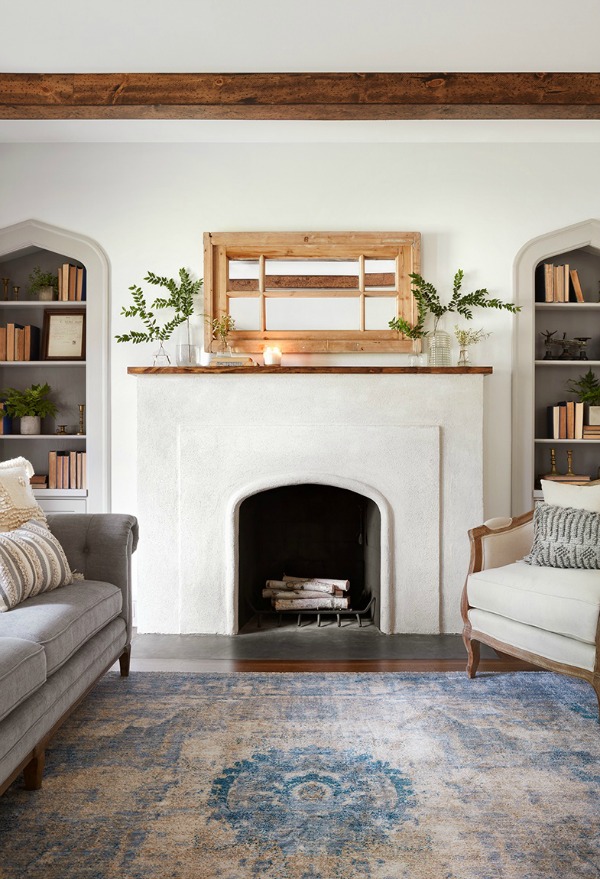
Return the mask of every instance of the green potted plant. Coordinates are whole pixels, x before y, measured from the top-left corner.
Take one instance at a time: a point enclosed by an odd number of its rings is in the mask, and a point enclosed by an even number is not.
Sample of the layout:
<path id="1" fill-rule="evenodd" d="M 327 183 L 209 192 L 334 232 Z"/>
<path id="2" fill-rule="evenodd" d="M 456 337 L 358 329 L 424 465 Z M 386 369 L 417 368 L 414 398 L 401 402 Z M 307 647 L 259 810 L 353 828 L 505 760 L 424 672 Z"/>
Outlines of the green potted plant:
<path id="1" fill-rule="evenodd" d="M 579 401 L 588 405 L 588 419 L 587 423 L 590 425 L 600 425 L 600 381 L 590 367 L 587 373 L 580 376 L 575 380 L 569 380 L 566 385 L 568 391 L 577 395 Z"/>
<path id="2" fill-rule="evenodd" d="M 48 416 L 54 417 L 58 411 L 55 403 L 48 398 L 52 388 L 46 383 L 42 384 L 34 384 L 23 390 L 12 388 L 6 388 L 1 393 L 4 399 L 4 409 L 11 418 L 20 417 L 20 433 L 24 435 L 36 435 L 41 433 L 41 418 Z"/>
<path id="3" fill-rule="evenodd" d="M 163 342 L 169 340 L 176 327 L 187 322 L 187 343 L 178 347 L 178 365 L 193 365 L 198 362 L 197 347 L 191 344 L 190 318 L 194 315 L 194 296 L 198 294 L 203 282 L 201 278 L 193 281 L 187 269 L 181 268 L 179 272 L 179 284 L 175 279 L 171 279 L 148 272 L 144 280 L 153 285 L 165 288 L 169 295 L 165 297 L 157 297 L 149 307 L 142 289 L 137 284 L 129 287 L 135 304 L 129 308 L 122 307 L 121 314 L 127 317 L 139 317 L 145 327 L 145 331 L 137 331 L 133 330 L 129 333 L 115 336 L 116 342 L 132 342 L 136 344 L 155 341 L 160 343 L 159 349 L 154 359 L 154 366 L 170 364 L 170 359 L 164 349 Z M 160 326 L 157 322 L 153 309 L 174 309 L 173 318 Z"/>
<path id="4" fill-rule="evenodd" d="M 51 301 L 57 298 L 58 294 L 58 276 L 50 272 L 43 272 L 39 266 L 36 266 L 29 276 L 29 294 L 31 298 L 41 301 Z"/>
<path id="5" fill-rule="evenodd" d="M 464 276 L 463 270 L 459 269 L 454 277 L 452 296 L 448 304 L 443 305 L 436 288 L 416 272 L 409 275 L 412 281 L 412 292 L 417 304 L 417 321 L 413 326 L 402 317 L 393 318 L 388 325 L 412 340 L 417 340 L 427 336 L 429 341 L 429 366 L 450 366 L 450 336 L 444 331 L 438 330 L 439 321 L 445 314 L 455 312 L 470 321 L 473 317 L 473 307 L 503 309 L 515 314 L 522 309 L 512 303 L 506 303 L 496 298 L 489 298 L 489 291 L 485 288 L 478 289 L 469 293 L 461 294 L 462 281 Z M 429 315 L 433 316 L 433 329 L 428 332 L 424 326 Z"/>

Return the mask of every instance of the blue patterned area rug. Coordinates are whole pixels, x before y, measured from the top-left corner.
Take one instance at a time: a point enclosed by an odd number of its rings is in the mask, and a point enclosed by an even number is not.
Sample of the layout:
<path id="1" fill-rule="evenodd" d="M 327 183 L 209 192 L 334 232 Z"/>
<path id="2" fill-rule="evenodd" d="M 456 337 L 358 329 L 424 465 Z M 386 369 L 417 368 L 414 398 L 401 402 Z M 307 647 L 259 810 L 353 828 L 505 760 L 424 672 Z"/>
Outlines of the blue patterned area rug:
<path id="1" fill-rule="evenodd" d="M 488 674 L 469 682 L 463 674 L 135 674 L 128 681 L 108 674 L 65 725 L 49 749 L 43 790 L 25 793 L 18 780 L 0 801 L 0 876 L 4 879 L 309 879 L 569 879 L 600 876 L 600 728 L 594 691 L 582 682 L 542 673 Z"/>

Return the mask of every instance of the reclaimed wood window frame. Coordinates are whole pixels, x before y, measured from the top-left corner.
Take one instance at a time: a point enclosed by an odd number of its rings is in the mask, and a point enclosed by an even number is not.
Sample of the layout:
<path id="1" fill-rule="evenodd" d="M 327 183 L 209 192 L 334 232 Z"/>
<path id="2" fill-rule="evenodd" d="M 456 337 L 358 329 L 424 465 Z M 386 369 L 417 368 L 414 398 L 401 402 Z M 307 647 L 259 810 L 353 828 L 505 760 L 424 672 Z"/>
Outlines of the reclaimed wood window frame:
<path id="1" fill-rule="evenodd" d="M 287 353 L 409 352 L 414 348 L 411 340 L 388 328 L 368 329 L 367 313 L 371 296 L 390 299 L 389 319 L 402 315 L 412 324 L 417 321 L 417 309 L 411 290 L 411 273 L 420 271 L 420 232 L 259 233 L 208 233 L 204 237 L 205 350 L 214 350 L 211 321 L 231 312 L 233 302 L 242 299 L 256 300 L 258 310 L 257 329 L 234 329 L 228 338 L 235 353 L 261 353 L 266 346 L 274 345 Z M 273 299 L 311 299 L 317 297 L 335 305 L 334 300 L 358 300 L 358 308 L 352 311 L 357 316 L 356 327 L 341 329 L 269 329 L 268 304 Z M 351 261 L 357 268 L 356 274 L 336 277 L 310 272 L 284 275 L 268 274 L 269 265 L 286 262 L 293 267 L 297 261 L 310 267 L 310 259 L 318 264 Z M 231 277 L 231 261 L 252 262 L 256 278 L 244 281 Z M 377 260 L 393 261 L 393 272 L 369 275 L 367 269 L 375 265 Z"/>

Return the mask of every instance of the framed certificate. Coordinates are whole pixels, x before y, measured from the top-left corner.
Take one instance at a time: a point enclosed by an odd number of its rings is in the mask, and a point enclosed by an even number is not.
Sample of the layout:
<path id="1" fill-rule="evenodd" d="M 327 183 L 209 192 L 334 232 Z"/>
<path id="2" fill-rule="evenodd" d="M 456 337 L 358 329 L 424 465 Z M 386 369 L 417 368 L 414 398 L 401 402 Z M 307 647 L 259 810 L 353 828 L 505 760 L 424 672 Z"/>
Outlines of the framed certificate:
<path id="1" fill-rule="evenodd" d="M 61 310 L 47 309 L 44 313 L 44 318 L 42 338 L 42 360 L 85 360 L 86 352 L 86 314 L 84 309 Z"/>

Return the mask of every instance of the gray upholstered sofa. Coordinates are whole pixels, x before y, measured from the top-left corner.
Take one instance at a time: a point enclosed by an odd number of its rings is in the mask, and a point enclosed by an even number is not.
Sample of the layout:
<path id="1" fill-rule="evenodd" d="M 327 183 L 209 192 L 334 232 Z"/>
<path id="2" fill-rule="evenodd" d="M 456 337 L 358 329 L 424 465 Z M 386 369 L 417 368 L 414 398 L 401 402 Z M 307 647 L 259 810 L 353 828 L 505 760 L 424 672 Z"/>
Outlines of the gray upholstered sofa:
<path id="1" fill-rule="evenodd" d="M 83 574 L 84 579 L 29 599 L 0 615 L 0 794 L 23 772 L 27 790 L 41 787 L 45 747 L 58 728 L 99 678 L 119 659 L 122 677 L 128 675 L 131 637 L 131 593 L 130 588 L 131 556 L 137 545 L 137 521 L 133 516 L 117 514 L 56 514 L 47 516 L 50 529 L 62 545 L 72 570 Z"/>

